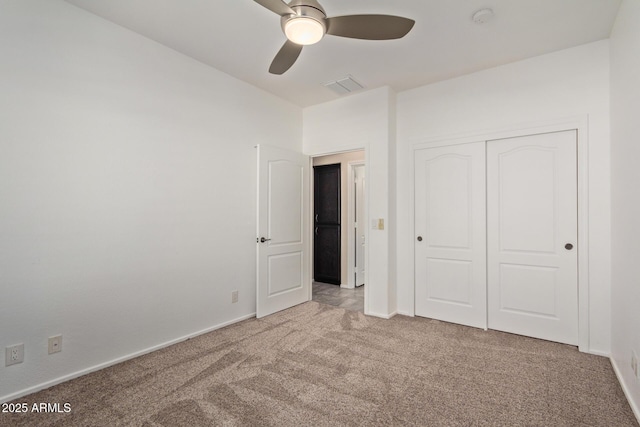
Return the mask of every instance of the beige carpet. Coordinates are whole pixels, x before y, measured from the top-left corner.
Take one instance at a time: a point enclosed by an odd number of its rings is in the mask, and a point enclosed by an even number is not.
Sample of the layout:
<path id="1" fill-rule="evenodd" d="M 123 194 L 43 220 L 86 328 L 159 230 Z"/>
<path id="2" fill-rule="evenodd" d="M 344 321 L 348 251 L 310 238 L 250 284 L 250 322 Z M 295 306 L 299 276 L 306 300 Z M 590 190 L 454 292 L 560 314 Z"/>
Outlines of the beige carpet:
<path id="1" fill-rule="evenodd" d="M 366 317 L 361 313 L 309 302 L 261 320 L 251 319 L 17 400 L 21 402 L 68 402 L 72 406 L 69 414 L 44 414 L 0 415 L 0 426 L 336 426 L 342 425 L 493 426 L 638 426 L 607 359 L 580 353 L 573 347 L 492 331 L 485 331 L 426 319 L 397 316 L 390 320 Z"/>

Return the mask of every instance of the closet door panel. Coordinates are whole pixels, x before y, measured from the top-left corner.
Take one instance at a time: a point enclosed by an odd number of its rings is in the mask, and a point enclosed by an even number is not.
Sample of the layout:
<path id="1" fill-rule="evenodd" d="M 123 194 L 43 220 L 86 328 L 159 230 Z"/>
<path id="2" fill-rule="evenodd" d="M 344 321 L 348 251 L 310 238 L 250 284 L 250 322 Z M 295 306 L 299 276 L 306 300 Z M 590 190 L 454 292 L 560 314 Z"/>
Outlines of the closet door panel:
<path id="1" fill-rule="evenodd" d="M 415 309 L 417 315 L 486 329 L 486 286 L 485 191 L 485 142 L 467 144 L 417 150 L 415 155 Z"/>
<path id="2" fill-rule="evenodd" d="M 574 345 L 578 343 L 577 220 L 577 136 L 575 130 L 491 141 L 487 141 L 487 164 L 488 308 L 489 328 Z"/>

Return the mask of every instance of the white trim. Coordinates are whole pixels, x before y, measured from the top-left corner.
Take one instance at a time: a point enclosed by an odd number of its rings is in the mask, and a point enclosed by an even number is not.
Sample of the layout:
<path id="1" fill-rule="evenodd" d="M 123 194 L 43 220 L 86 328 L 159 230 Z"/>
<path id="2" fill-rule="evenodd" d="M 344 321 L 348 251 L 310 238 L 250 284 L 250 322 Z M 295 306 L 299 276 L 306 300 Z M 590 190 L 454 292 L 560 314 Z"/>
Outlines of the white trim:
<path id="1" fill-rule="evenodd" d="M 416 281 L 415 272 L 415 243 L 414 238 L 416 237 L 415 226 L 415 183 L 416 179 L 415 172 L 415 159 L 416 151 L 424 147 L 416 144 L 410 147 L 409 159 L 410 159 L 408 166 L 411 179 L 410 179 L 408 184 L 409 190 L 409 224 L 410 234 L 407 238 L 407 243 L 411 246 L 409 262 L 411 266 L 410 272 L 411 271 L 413 286 L 410 293 L 411 301 L 410 308 L 406 315 L 411 317 L 415 317 L 415 285 Z"/>
<path id="2" fill-rule="evenodd" d="M 356 161 L 351 161 L 347 163 L 348 177 L 347 191 L 348 201 L 348 218 L 347 225 L 348 229 L 347 246 L 347 272 L 348 278 L 347 285 L 343 287 L 352 289 L 356 287 L 355 280 L 355 258 L 355 247 L 357 239 L 355 233 L 355 208 L 354 179 L 355 167 L 360 166 L 366 166 L 365 161 L 361 160 Z"/>
<path id="3" fill-rule="evenodd" d="M 355 248 L 355 238 L 353 230 L 355 225 L 354 216 L 355 205 L 354 200 L 355 193 L 353 188 L 354 182 L 354 175 L 353 162 L 347 162 L 347 198 L 348 202 L 347 211 L 347 252 L 346 256 L 347 262 L 347 283 L 345 288 L 355 288 L 354 270 L 354 264 L 352 259 L 350 259 Z"/>
<path id="4" fill-rule="evenodd" d="M 589 292 L 589 230 L 588 215 L 589 211 L 588 148 L 588 133 L 589 115 L 582 115 L 539 122 L 518 124 L 504 128 L 483 131 L 469 132 L 454 135 L 435 137 L 429 137 L 418 140 L 410 147 L 410 171 L 413 178 L 410 183 L 410 204 L 409 208 L 411 235 L 407 237 L 407 244 L 411 245 L 411 253 L 414 253 L 413 239 L 415 234 L 415 168 L 414 164 L 415 152 L 420 149 L 462 144 L 554 132 L 573 130 L 577 130 L 578 196 L 578 312 L 579 319 L 578 346 L 580 351 L 590 353 Z M 415 254 L 410 260 L 414 277 L 413 293 L 411 306 L 413 311 L 410 315 L 415 315 Z"/>
<path id="5" fill-rule="evenodd" d="M 314 261 L 314 232 L 315 228 L 314 211 L 314 200 L 315 196 L 314 191 L 314 181 L 315 177 L 313 161 L 313 156 L 309 155 L 308 157 L 309 161 L 309 214 L 310 218 L 308 234 L 308 245 L 309 257 L 308 259 L 309 281 L 308 301 L 313 301 L 313 284 L 315 280 Z"/>
<path id="6" fill-rule="evenodd" d="M 585 353 L 593 355 L 598 356 L 609 358 L 610 358 L 611 354 L 610 353 L 598 350 L 589 350 L 585 352 Z"/>
<path id="7" fill-rule="evenodd" d="M 590 327 L 589 266 L 589 191 L 588 124 L 588 115 L 576 125 L 577 133 L 578 195 L 578 284 L 579 348 L 580 352 L 590 352 Z"/>
<path id="8" fill-rule="evenodd" d="M 504 127 L 453 134 L 412 139 L 413 144 L 410 148 L 411 152 L 417 149 L 460 144 L 489 140 L 509 138 L 521 136 L 555 132 L 566 130 L 577 129 L 584 127 L 586 132 L 588 123 L 588 115 L 577 115 L 558 119 L 516 124 Z"/>
<path id="9" fill-rule="evenodd" d="M 626 382 L 615 360 L 616 359 L 611 358 L 610 361 L 613 368 L 615 374 L 620 384 L 626 398 L 639 424 L 640 422 L 640 408 L 633 399 L 632 395 Z"/>
<path id="10" fill-rule="evenodd" d="M 248 319 L 257 317 L 255 312 L 229 321 L 177 338 L 115 359 L 54 379 L 19 391 L 11 394 L 0 397 L 0 403 L 6 402 L 37 392 L 76 378 L 98 371 L 103 369 L 126 361 L 193 338 Z"/>
<path id="11" fill-rule="evenodd" d="M 365 272 L 369 272 L 369 253 L 370 231 L 370 226 L 365 226 L 365 252 L 364 256 L 365 268 Z M 370 202 L 371 198 L 369 192 L 371 187 L 366 185 L 364 198 L 365 200 L 365 210 L 364 214 L 365 220 L 365 225 L 369 224 Z M 364 314 L 369 315 L 370 297 L 370 286 L 365 283 L 364 296 Z M 368 143 L 365 146 L 365 177 L 371 177 L 370 166 L 370 149 Z M 388 283 L 386 289 L 388 292 Z"/>
<path id="12" fill-rule="evenodd" d="M 389 314 L 382 314 L 369 312 L 364 314 L 371 316 L 388 320 L 397 315 L 398 313 L 399 312 L 395 311 Z"/>

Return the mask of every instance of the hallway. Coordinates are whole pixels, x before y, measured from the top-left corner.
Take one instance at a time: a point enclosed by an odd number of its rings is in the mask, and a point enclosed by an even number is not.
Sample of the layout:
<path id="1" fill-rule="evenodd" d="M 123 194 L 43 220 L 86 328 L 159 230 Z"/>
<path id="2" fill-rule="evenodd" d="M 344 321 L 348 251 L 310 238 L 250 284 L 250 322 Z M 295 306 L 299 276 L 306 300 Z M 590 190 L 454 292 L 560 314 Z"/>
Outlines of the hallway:
<path id="1" fill-rule="evenodd" d="M 313 282 L 312 296 L 312 300 L 321 303 L 354 311 L 364 312 L 364 285 L 354 289 L 342 288 L 337 285 L 321 283 L 322 282 Z"/>

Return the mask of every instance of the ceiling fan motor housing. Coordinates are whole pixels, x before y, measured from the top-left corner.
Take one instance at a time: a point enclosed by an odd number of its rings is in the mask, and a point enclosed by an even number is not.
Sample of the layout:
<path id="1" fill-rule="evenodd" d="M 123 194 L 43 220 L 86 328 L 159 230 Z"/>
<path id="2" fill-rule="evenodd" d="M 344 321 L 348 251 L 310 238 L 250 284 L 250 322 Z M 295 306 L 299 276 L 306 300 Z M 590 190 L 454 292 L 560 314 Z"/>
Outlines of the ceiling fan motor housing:
<path id="1" fill-rule="evenodd" d="M 296 7 L 305 7 L 303 6 L 314 8 L 320 11 L 326 16 L 326 13 L 322 6 L 315 0 L 292 0 L 292 1 L 288 3 L 288 6 L 296 11 Z"/>
<path id="2" fill-rule="evenodd" d="M 290 20 L 303 18 L 312 19 L 321 24 L 323 30 L 323 34 L 326 34 L 327 27 L 326 22 L 326 13 L 320 4 L 314 0 L 293 0 L 288 4 L 290 8 L 296 12 L 296 14 L 284 15 L 281 18 L 281 24 L 283 31 L 285 31 L 286 25 Z"/>

